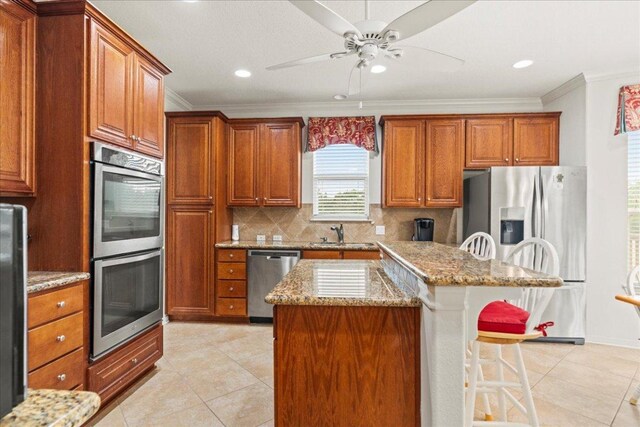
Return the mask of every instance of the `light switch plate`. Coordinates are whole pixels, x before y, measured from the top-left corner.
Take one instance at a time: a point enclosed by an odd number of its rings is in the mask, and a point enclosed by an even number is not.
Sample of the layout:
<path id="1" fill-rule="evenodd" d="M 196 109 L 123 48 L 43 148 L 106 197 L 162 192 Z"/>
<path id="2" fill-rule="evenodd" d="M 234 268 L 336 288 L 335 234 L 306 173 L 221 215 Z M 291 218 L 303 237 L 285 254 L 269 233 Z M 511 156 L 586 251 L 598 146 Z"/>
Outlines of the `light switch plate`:
<path id="1" fill-rule="evenodd" d="M 272 239 L 273 241 L 282 242 L 283 238 L 282 240 L 282 235 L 273 235 Z"/>
<path id="2" fill-rule="evenodd" d="M 375 229 L 375 234 L 378 235 L 385 235 L 385 226 L 376 226 Z"/>
<path id="3" fill-rule="evenodd" d="M 266 240 L 266 236 L 264 235 L 257 235 L 256 238 L 257 242 L 265 242 Z"/>

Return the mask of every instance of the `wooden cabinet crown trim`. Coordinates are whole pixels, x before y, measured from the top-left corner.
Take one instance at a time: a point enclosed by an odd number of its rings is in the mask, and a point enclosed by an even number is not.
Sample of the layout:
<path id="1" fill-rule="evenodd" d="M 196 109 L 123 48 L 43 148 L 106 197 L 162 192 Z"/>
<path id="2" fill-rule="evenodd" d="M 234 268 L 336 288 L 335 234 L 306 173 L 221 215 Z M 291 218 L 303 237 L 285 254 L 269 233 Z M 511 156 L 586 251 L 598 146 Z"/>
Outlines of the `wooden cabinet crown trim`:
<path id="1" fill-rule="evenodd" d="M 169 74 L 173 72 L 156 57 L 141 45 L 129 34 L 105 15 L 97 8 L 85 0 L 59 0 L 57 1 L 51 1 L 41 2 L 37 4 L 37 11 L 39 16 L 49 16 L 72 15 L 84 14 L 90 17 L 119 37 L 140 55 L 147 59 L 151 64 L 165 75 Z"/>
<path id="2" fill-rule="evenodd" d="M 222 112 L 217 110 L 212 110 L 208 111 L 188 111 L 170 112 L 166 112 L 165 115 L 166 119 L 173 118 L 209 118 L 218 117 L 224 121 L 228 123 L 230 119 Z"/>
<path id="3" fill-rule="evenodd" d="M 302 129 L 305 125 L 304 119 L 301 117 L 277 117 L 275 118 L 240 118 L 228 119 L 228 123 L 232 125 L 255 124 L 269 123 L 272 124 L 299 123 Z"/>
<path id="4" fill-rule="evenodd" d="M 563 112 L 531 112 L 529 113 L 494 113 L 460 114 L 448 114 L 406 115 L 384 115 L 380 117 L 379 123 L 382 127 L 387 120 L 405 120 L 414 119 L 418 120 L 441 119 L 477 119 L 500 118 L 524 118 L 559 117 Z"/>

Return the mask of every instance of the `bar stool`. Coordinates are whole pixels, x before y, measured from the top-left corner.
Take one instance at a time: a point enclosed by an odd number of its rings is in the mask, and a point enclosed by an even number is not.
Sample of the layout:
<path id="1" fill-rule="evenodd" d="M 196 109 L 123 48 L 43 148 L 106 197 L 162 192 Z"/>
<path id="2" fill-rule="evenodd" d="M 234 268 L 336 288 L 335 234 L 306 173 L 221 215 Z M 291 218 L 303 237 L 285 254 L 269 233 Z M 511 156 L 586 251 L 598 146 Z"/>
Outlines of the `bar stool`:
<path id="1" fill-rule="evenodd" d="M 637 291 L 636 287 L 640 286 L 640 265 L 635 267 L 628 275 L 626 286 L 622 286 L 627 295 L 616 295 L 616 299 L 623 302 L 631 304 L 635 309 L 639 317 L 640 315 L 640 296 Z M 638 385 L 630 399 L 630 403 L 633 405 L 637 405 L 640 398 L 640 385 Z"/>
<path id="2" fill-rule="evenodd" d="M 476 232 L 468 237 L 461 245 L 459 249 L 469 252 L 477 258 L 483 260 L 494 259 L 496 252 L 496 245 L 491 235 L 483 232 Z"/>
<path id="3" fill-rule="evenodd" d="M 528 288 L 522 291 L 522 297 L 512 303 L 504 301 L 495 301 L 489 304 L 482 310 L 478 319 L 478 336 L 472 345 L 469 373 L 469 383 L 466 396 L 465 423 L 466 427 L 488 425 L 523 425 L 519 423 L 508 423 L 507 418 L 506 401 L 507 399 L 528 418 L 528 424 L 535 427 L 539 426 L 538 420 L 519 342 L 546 336 L 545 328 L 553 325 L 553 322 L 540 323 L 541 317 L 553 294 L 554 288 Z M 559 259 L 555 248 L 547 241 L 537 238 L 532 238 L 520 242 L 506 258 L 505 262 L 557 276 L 559 272 Z M 494 423 L 490 421 L 474 422 L 475 402 L 477 393 L 496 393 L 498 398 L 498 422 Z M 480 364 L 495 364 L 497 381 L 479 381 Z M 495 355 L 493 359 L 480 359 L 480 342 L 494 344 Z M 502 345 L 514 345 L 516 364 L 515 368 L 502 357 Z M 523 394 L 524 406 L 519 402 L 507 388 L 520 388 Z M 504 369 L 510 371 L 518 377 L 518 382 L 504 381 Z"/>

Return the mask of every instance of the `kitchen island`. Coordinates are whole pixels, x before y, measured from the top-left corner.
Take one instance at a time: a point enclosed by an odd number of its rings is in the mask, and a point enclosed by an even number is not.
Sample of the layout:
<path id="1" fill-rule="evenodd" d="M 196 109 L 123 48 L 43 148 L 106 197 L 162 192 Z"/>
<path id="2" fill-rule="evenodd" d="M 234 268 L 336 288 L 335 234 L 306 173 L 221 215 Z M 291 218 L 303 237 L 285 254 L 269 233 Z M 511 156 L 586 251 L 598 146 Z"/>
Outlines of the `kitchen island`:
<path id="1" fill-rule="evenodd" d="M 395 285 L 382 270 L 378 261 L 301 260 L 265 299 L 274 306 L 275 425 L 345 425 L 420 425 L 419 380 L 419 357 L 420 303 L 415 293 Z"/>
<path id="2" fill-rule="evenodd" d="M 494 260 L 482 261 L 459 249 L 431 242 L 378 243 L 382 253 L 382 261 L 301 261 L 265 299 L 274 306 L 275 400 L 277 425 L 395 425 L 464 426 L 464 371 L 466 343 L 477 335 L 477 320 L 480 309 L 493 300 L 518 298 L 526 287 L 560 287 L 561 279 Z"/>

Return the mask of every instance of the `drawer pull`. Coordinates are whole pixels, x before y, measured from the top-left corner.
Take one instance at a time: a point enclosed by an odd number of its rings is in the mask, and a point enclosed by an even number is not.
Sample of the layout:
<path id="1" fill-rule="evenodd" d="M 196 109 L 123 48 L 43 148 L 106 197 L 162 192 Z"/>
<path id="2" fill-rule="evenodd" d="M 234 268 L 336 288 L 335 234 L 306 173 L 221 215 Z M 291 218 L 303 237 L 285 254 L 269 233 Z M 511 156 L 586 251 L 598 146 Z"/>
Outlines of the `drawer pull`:
<path id="1" fill-rule="evenodd" d="M 232 306 L 231 304 L 229 307 L 230 310 L 233 310 L 234 308 L 233 304 Z"/>
<path id="2" fill-rule="evenodd" d="M 65 381 L 66 379 L 66 374 L 62 373 L 57 376 L 57 379 L 61 382 Z"/>
<path id="3" fill-rule="evenodd" d="M 229 269 L 229 273 L 231 274 L 235 271 L 233 269 Z"/>
<path id="4" fill-rule="evenodd" d="M 232 254 L 231 252 L 229 255 L 230 258 L 233 258 L 234 256 L 233 252 Z"/>
<path id="5" fill-rule="evenodd" d="M 66 306 L 66 302 L 64 301 L 60 301 L 57 303 L 57 307 L 60 308 L 64 308 Z"/>
<path id="6" fill-rule="evenodd" d="M 137 358 L 134 358 L 130 361 L 135 365 L 139 362 L 138 361 Z"/>
<path id="7" fill-rule="evenodd" d="M 234 291 L 234 287 L 230 286 L 232 287 L 229 287 L 229 291 L 232 292 Z"/>
<path id="8" fill-rule="evenodd" d="M 56 337 L 56 341 L 59 342 L 64 342 L 66 339 L 65 335 L 60 335 Z"/>

